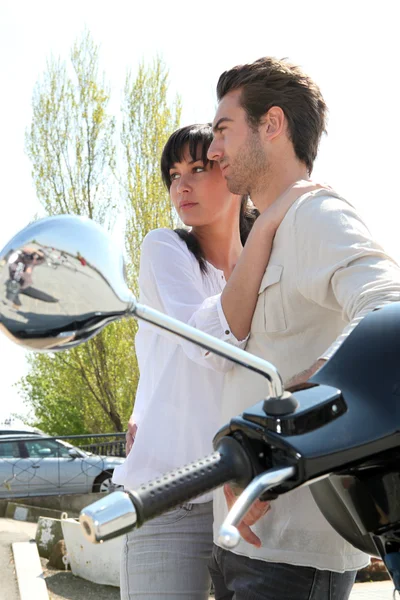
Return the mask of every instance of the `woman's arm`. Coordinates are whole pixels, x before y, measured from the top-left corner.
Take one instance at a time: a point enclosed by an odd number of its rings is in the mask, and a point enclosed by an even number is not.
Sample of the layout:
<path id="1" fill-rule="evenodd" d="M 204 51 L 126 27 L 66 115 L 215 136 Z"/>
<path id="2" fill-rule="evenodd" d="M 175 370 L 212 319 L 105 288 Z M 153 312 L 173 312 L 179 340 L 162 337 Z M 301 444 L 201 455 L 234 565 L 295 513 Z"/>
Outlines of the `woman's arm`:
<path id="1" fill-rule="evenodd" d="M 301 196 L 324 186 L 308 181 L 303 180 L 298 182 L 283 194 L 268 208 L 258 217 L 253 226 L 239 260 L 232 273 L 221 295 L 221 303 L 222 309 L 231 331 L 237 339 L 242 340 L 248 336 L 258 297 L 259 288 L 270 258 L 275 234 L 287 212 L 294 202 Z"/>
<path id="2" fill-rule="evenodd" d="M 128 455 L 131 450 L 134 443 L 135 438 L 137 430 L 137 425 L 134 418 L 133 413 L 128 421 L 128 425 L 126 435 L 126 441 L 125 446 L 126 456 L 129 456 Z"/>

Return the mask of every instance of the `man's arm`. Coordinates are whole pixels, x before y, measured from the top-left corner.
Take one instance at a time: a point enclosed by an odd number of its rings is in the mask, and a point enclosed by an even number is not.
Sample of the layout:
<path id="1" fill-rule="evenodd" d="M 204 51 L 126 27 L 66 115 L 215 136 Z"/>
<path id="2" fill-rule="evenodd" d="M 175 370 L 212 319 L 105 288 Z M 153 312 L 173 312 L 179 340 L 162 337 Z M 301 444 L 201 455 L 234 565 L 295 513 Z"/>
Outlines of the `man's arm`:
<path id="1" fill-rule="evenodd" d="M 341 198 L 326 196 L 321 196 L 309 199 L 297 208 L 295 220 L 295 254 L 297 261 L 298 289 L 305 298 L 331 311 L 340 312 L 344 322 L 348 323 L 341 333 L 310 368 L 295 375 L 285 384 L 288 388 L 305 382 L 329 359 L 358 324 L 368 313 L 380 306 L 400 301 L 400 269 L 397 264 L 374 239 L 354 208 Z"/>
<path id="2" fill-rule="evenodd" d="M 297 374 L 288 380 L 285 384 L 285 388 L 288 389 L 299 385 L 306 382 L 326 363 L 327 359 L 318 359 L 311 367 Z"/>

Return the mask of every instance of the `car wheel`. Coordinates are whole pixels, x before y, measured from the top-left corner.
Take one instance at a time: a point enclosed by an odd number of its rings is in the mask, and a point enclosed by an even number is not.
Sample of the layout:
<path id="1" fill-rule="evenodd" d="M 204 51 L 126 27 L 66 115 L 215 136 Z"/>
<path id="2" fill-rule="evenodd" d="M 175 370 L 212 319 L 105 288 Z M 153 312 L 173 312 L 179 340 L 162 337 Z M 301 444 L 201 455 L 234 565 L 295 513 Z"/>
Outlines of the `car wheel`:
<path id="1" fill-rule="evenodd" d="M 97 493 L 98 492 L 103 492 L 107 493 L 115 490 L 116 486 L 112 483 L 112 479 L 113 471 L 105 471 L 98 476 L 95 481 L 93 485 L 93 492 Z"/>

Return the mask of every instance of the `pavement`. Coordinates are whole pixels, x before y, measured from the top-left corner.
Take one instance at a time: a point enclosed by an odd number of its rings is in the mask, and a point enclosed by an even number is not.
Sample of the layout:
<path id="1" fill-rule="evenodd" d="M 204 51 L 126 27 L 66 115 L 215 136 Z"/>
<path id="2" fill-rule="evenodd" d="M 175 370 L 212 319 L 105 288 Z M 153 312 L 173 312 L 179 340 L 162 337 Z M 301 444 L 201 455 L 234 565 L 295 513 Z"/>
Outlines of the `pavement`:
<path id="1" fill-rule="evenodd" d="M 393 591 L 394 589 L 392 581 L 383 581 L 381 582 L 377 582 L 359 583 L 354 586 L 349 600 L 393 600 Z"/>
<path id="2" fill-rule="evenodd" d="M 27 542 L 35 537 L 36 527 L 36 523 L 30 523 L 17 521 L 10 519 L 0 519 L 0 554 L 1 576 L 0 600 L 20 600 L 17 581 L 15 573 L 15 567 L 12 552 L 11 544 L 15 542 Z"/>
<path id="3" fill-rule="evenodd" d="M 50 600 L 120 600 L 119 588 L 95 584 L 75 576 L 70 572 L 61 571 L 47 567 L 47 560 L 42 558 L 41 562 Z M 1 576 L 0 600 L 20 600 L 11 547 L 13 542 L 34 540 L 36 529 L 36 524 L 26 522 L 0 518 L 0 554 Z M 377 582 L 360 583 L 355 584 L 349 600 L 393 600 L 393 585 L 391 581 Z M 211 596 L 209 600 L 215 600 Z"/>

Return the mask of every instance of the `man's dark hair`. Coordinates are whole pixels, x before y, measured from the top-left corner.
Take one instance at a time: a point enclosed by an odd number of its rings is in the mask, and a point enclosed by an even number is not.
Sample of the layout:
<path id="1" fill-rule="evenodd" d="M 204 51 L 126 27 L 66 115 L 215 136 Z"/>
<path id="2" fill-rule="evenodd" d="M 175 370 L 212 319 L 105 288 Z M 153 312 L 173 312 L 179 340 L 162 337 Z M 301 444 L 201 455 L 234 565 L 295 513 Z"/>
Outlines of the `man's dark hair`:
<path id="1" fill-rule="evenodd" d="M 270 57 L 261 58 L 250 64 L 240 65 L 225 72 L 220 76 L 217 86 L 217 96 L 219 101 L 227 94 L 235 90 L 241 90 L 240 99 L 240 104 L 246 113 L 249 124 L 254 128 L 259 126 L 261 118 L 274 106 L 280 107 L 286 116 L 288 127 L 288 133 L 293 144 L 297 158 L 306 164 L 309 173 L 311 173 L 318 149 L 321 136 L 326 130 L 327 107 L 318 86 L 297 66 L 290 63 L 285 59 L 280 60 Z"/>
<path id="2" fill-rule="evenodd" d="M 169 138 L 163 150 L 161 160 L 161 173 L 163 182 L 169 192 L 171 185 L 171 181 L 170 170 L 174 164 L 182 161 L 186 149 L 188 149 L 192 160 L 202 160 L 205 167 L 208 163 L 213 167 L 213 161 L 209 161 L 207 157 L 207 153 L 213 139 L 213 135 L 211 123 L 190 125 L 176 130 Z M 259 211 L 249 202 L 248 196 L 243 196 L 241 201 L 239 223 L 241 242 L 244 245 L 254 223 L 256 219 L 259 215 Z M 198 260 L 200 268 L 203 273 L 207 272 L 207 267 L 203 251 L 199 242 L 195 235 L 187 229 L 180 228 L 174 230 L 177 234 L 186 244 L 188 248 Z"/>

